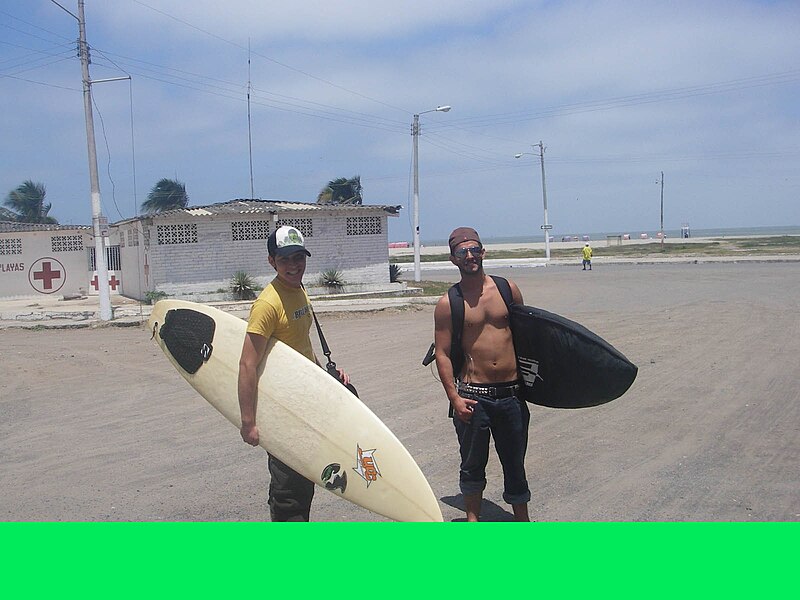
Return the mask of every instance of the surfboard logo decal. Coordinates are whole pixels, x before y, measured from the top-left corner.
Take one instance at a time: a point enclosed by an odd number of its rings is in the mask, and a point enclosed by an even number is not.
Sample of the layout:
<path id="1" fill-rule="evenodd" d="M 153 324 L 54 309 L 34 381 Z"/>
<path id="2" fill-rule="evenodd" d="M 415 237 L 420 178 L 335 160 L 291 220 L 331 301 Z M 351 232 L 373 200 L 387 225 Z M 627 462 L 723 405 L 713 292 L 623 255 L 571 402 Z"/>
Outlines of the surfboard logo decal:
<path id="1" fill-rule="evenodd" d="M 375 481 L 381 474 L 374 456 L 377 449 L 363 450 L 357 443 L 357 466 L 352 469 L 367 482 L 367 488 L 369 488 L 370 484 Z"/>
<path id="2" fill-rule="evenodd" d="M 321 481 L 323 482 L 325 489 L 331 490 L 335 490 L 339 489 L 344 495 L 347 485 L 347 473 L 341 470 L 341 465 L 337 463 L 331 463 L 325 467 L 321 475 Z"/>
<path id="3" fill-rule="evenodd" d="M 539 361 L 526 357 L 518 356 L 518 366 L 526 386 L 532 387 L 537 379 L 544 381 L 538 371 L 539 369 Z"/>

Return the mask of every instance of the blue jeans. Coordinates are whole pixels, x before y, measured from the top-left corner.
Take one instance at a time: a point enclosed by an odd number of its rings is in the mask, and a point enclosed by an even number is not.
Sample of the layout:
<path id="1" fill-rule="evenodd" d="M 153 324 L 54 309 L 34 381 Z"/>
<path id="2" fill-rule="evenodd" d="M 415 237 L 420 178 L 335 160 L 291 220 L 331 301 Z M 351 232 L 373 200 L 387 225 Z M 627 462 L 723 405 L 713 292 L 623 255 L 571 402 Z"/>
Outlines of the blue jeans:
<path id="1" fill-rule="evenodd" d="M 496 450 L 503 469 L 504 481 L 503 500 L 510 504 L 529 503 L 531 496 L 527 481 L 524 462 L 527 444 L 530 415 L 529 410 L 525 402 L 515 396 L 497 399 L 472 393 L 461 393 L 462 397 L 477 400 L 470 423 L 464 423 L 455 416 L 453 420 L 460 447 L 461 463 L 459 477 L 460 491 L 465 495 L 474 495 L 482 492 L 486 485 L 486 466 L 488 461 L 490 436 L 494 438 Z"/>

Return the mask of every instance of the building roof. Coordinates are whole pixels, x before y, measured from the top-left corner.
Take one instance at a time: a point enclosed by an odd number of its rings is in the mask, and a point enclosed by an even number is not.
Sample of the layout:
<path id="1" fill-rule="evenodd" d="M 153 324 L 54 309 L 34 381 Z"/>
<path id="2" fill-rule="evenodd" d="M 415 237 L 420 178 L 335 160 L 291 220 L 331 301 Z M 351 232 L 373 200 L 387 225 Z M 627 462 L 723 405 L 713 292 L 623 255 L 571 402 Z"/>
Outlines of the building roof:
<path id="1" fill-rule="evenodd" d="M 43 231 L 92 230 L 92 226 L 88 225 L 78 225 L 48 224 L 30 223 L 11 221 L 0 221 L 0 233 L 28 232 Z"/>
<path id="2" fill-rule="evenodd" d="M 398 214 L 402 206 L 398 205 L 352 205 L 305 203 L 280 200 L 262 200 L 239 199 L 205 206 L 195 206 L 172 210 L 150 215 L 143 215 L 115 223 L 117 225 L 147 218 L 157 218 L 185 214 L 193 216 L 229 215 L 244 214 L 271 214 L 279 212 L 295 211 L 299 212 L 312 211 L 331 211 L 352 213 L 382 211 L 392 215 Z"/>

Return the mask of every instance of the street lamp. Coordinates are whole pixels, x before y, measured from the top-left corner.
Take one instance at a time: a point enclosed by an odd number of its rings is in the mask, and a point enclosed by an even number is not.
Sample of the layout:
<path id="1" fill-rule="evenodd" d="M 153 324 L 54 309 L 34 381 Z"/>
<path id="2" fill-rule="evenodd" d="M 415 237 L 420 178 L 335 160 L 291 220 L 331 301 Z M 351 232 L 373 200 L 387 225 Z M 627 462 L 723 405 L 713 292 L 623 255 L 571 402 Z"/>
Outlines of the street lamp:
<path id="1" fill-rule="evenodd" d="M 413 145 L 413 235 L 414 259 L 414 280 L 418 283 L 421 279 L 420 256 L 419 229 L 419 188 L 418 159 L 419 115 L 433 112 L 447 112 L 451 110 L 451 106 L 446 105 L 418 113 L 413 115 L 412 131 Z"/>
<path id="2" fill-rule="evenodd" d="M 541 228 L 544 232 L 545 236 L 545 250 L 546 260 L 550 261 L 550 230 L 552 229 L 552 225 L 548 223 L 547 206 L 544 160 L 544 147 L 542 142 L 540 139 L 538 154 L 528 153 L 519 153 L 514 156 L 518 159 L 525 155 L 539 156 L 541 163 L 542 185 L 543 200 L 544 218 L 544 222 Z M 537 144 L 531 147 L 536 148 Z"/>
<path id="3" fill-rule="evenodd" d="M 664 196 L 664 174 L 661 170 L 661 177 L 660 181 L 656 180 L 656 184 L 660 183 L 661 189 L 660 212 L 660 251 L 664 253 L 664 212 L 663 208 Z"/>

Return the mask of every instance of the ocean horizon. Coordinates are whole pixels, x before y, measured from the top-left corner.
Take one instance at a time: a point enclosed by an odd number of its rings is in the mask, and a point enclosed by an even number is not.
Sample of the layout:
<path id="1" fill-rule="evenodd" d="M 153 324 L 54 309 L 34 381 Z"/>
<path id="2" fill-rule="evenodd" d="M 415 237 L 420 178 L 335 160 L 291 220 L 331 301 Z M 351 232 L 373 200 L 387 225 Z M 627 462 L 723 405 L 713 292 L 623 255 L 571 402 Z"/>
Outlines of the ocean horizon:
<path id="1" fill-rule="evenodd" d="M 800 235 L 800 226 L 767 226 L 761 227 L 699 229 L 689 228 L 689 237 L 699 237 L 703 238 L 714 237 L 761 236 Z M 607 236 L 630 235 L 631 240 L 640 239 L 640 235 L 644 233 L 648 235 L 650 239 L 657 239 L 658 229 L 643 229 L 639 230 L 623 230 L 604 232 L 565 231 L 551 234 L 554 243 L 560 242 L 562 237 L 576 237 L 582 241 L 587 235 L 590 241 L 606 241 Z M 503 236 L 482 235 L 483 242 L 487 244 L 530 243 L 544 243 L 544 234 L 537 235 Z M 448 239 L 431 239 L 420 241 L 423 246 L 447 246 Z M 680 229 L 664 229 L 666 239 L 682 238 Z"/>

